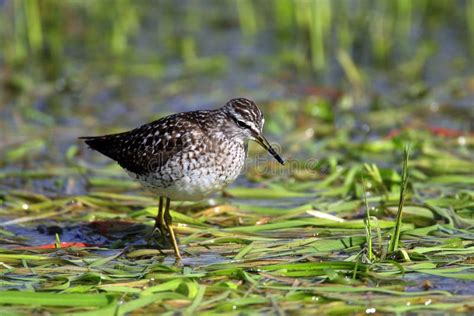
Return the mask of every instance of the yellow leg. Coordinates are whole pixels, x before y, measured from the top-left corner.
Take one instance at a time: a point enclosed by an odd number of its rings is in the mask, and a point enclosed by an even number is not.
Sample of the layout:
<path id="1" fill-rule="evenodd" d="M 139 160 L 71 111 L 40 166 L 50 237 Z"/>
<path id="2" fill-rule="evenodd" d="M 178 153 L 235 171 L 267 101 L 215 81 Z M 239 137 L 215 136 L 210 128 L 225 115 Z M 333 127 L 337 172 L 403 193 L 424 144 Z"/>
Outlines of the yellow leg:
<path id="1" fill-rule="evenodd" d="M 153 232 L 157 231 L 156 230 L 157 228 L 160 232 L 161 237 L 164 241 L 166 237 L 166 225 L 164 219 L 163 201 L 163 197 L 160 197 L 159 200 L 158 211 L 157 215 L 155 219 L 155 226 Z"/>
<path id="2" fill-rule="evenodd" d="M 164 202 L 163 204 L 164 197 L 160 197 L 160 207 L 158 217 L 159 215 L 159 224 L 161 236 L 162 241 L 165 242 L 167 237 L 166 232 L 167 229 L 166 228 L 165 215 L 163 207 Z"/>
<path id="3" fill-rule="evenodd" d="M 166 204 L 164 218 L 165 218 L 166 226 L 170 235 L 175 254 L 177 259 L 179 260 L 182 258 L 180 254 L 180 253 L 176 239 L 172 225 L 172 218 L 169 212 L 170 206 L 170 200 L 168 197 L 166 200 Z"/>

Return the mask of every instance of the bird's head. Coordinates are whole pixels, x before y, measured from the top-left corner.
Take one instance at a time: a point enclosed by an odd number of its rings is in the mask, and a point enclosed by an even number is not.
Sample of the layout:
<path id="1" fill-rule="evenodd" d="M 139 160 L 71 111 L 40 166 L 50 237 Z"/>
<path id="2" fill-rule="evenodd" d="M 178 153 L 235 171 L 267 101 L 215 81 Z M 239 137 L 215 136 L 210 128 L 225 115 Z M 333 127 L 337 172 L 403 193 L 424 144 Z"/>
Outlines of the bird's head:
<path id="1" fill-rule="evenodd" d="M 263 135 L 263 127 L 265 120 L 261 111 L 253 101 L 245 98 L 235 98 L 228 101 L 222 110 L 230 120 L 230 124 L 236 136 L 245 140 L 250 139 L 255 141 L 270 153 L 276 160 L 282 164 L 284 164 L 284 160 L 278 155 Z"/>

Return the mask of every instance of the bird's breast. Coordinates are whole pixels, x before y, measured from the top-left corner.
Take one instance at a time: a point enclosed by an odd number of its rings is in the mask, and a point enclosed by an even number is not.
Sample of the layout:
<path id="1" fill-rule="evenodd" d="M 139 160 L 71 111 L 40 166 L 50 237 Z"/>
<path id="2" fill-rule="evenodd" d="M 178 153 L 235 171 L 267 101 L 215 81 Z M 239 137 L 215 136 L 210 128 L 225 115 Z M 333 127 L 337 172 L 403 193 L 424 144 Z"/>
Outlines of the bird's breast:
<path id="1" fill-rule="evenodd" d="M 179 151 L 157 170 L 144 175 L 129 174 L 147 188 L 159 195 L 168 197 L 175 200 L 199 200 L 210 194 L 221 190 L 236 179 L 240 173 L 244 165 L 247 149 L 245 144 L 240 142 L 224 141 L 220 141 L 206 142 L 205 141 L 196 143 L 185 150 Z"/>

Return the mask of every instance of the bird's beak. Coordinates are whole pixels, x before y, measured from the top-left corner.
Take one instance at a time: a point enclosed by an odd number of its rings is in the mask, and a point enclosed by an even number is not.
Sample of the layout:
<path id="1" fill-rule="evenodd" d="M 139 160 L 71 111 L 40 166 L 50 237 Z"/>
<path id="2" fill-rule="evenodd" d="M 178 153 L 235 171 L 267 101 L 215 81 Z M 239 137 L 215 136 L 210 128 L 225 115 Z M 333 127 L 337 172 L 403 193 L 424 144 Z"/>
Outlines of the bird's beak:
<path id="1" fill-rule="evenodd" d="M 258 135 L 256 136 L 255 136 L 254 140 L 271 154 L 280 164 L 284 165 L 285 163 L 284 161 L 272 147 L 270 144 L 263 135 Z"/>

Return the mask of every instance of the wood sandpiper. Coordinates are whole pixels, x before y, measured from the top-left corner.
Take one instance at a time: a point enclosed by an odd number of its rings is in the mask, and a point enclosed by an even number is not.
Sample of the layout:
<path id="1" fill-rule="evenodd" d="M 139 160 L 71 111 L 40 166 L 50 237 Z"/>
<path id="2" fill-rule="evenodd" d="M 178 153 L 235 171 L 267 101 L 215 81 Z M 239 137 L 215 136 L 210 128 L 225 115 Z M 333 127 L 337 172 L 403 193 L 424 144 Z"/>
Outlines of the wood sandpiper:
<path id="1" fill-rule="evenodd" d="M 253 101 L 243 98 L 237 98 L 229 101 L 221 108 L 214 110 L 205 110 L 179 113 L 165 117 L 126 132 L 108 135 L 81 138 L 93 149 L 116 161 L 134 179 L 159 196 L 158 213 L 155 220 L 155 230 L 159 230 L 163 239 L 169 234 L 177 260 L 181 257 L 172 224 L 172 219 L 169 212 L 171 200 L 186 201 L 199 200 L 214 192 L 221 190 L 236 179 L 241 171 L 246 157 L 249 140 L 254 140 L 270 153 L 279 163 L 284 164 L 283 160 L 276 152 L 262 134 L 264 119 L 261 111 Z"/>

